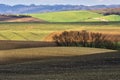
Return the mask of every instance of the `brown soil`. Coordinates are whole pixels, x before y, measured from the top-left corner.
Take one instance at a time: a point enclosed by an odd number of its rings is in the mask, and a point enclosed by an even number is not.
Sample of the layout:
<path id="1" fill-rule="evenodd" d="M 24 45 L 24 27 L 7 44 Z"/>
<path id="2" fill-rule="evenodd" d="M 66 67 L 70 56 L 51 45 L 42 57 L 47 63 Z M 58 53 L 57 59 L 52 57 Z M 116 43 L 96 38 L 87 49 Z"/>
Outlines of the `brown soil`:
<path id="1" fill-rule="evenodd" d="M 26 17 L 28 16 L 24 17 L 15 16 L 7 15 L 0 15 L 0 22 L 47 22 L 41 19 L 34 18 L 30 16 Z"/>
<path id="2" fill-rule="evenodd" d="M 43 41 L 11 41 L 5 40 L 1 40 L 0 43 L 0 50 L 14 49 L 21 48 L 27 48 L 40 47 L 52 47 L 56 46 L 56 43 L 52 42 L 49 42 L 45 41 L 47 42 Z"/>

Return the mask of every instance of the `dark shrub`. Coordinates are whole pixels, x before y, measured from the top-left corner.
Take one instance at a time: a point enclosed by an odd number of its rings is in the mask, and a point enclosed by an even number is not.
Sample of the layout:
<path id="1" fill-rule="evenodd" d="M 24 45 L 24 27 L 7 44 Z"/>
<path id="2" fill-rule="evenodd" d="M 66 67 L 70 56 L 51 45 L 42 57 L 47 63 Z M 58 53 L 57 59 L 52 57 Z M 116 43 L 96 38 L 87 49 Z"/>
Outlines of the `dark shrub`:
<path id="1" fill-rule="evenodd" d="M 54 41 L 60 46 L 78 46 L 89 47 L 102 48 L 113 49 L 117 49 L 118 48 L 118 44 L 117 41 L 108 40 L 106 36 L 106 35 L 100 33 L 88 32 L 84 30 L 82 31 L 65 31 L 61 34 L 59 35 L 55 35 L 53 38 Z"/>

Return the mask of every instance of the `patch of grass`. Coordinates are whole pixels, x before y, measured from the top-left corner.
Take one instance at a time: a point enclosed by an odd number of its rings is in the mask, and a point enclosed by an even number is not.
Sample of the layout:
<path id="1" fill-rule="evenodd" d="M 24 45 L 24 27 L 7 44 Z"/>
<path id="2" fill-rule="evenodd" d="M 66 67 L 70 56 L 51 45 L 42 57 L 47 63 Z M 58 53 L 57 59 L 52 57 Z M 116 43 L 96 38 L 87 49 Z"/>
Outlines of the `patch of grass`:
<path id="1" fill-rule="evenodd" d="M 91 22 L 92 23 L 88 22 L 72 23 L 16 23 L 18 22 L 14 23 L 9 23 L 9 22 L 7 23 L 0 23 L 0 34 L 4 35 L 2 36 L 0 36 L 0 39 L 3 40 L 24 40 L 37 41 L 44 40 L 45 37 L 49 35 L 49 34 L 54 32 L 65 31 L 65 30 L 68 31 L 73 30 L 71 31 L 76 30 L 85 30 L 93 32 L 97 32 L 106 33 L 113 34 L 117 35 L 115 34 L 119 35 L 120 27 L 119 28 L 120 24 L 119 22 L 99 22 L 101 23 Z M 22 36 L 17 36 L 19 35 L 13 34 L 16 33 L 20 35 L 22 35 Z M 24 38 L 22 37 L 23 36 L 24 36 Z"/>
<path id="2" fill-rule="evenodd" d="M 84 11 L 80 10 L 82 11 L 68 11 L 54 12 L 45 13 L 31 14 L 27 14 L 29 15 L 36 18 L 42 19 L 49 22 L 82 22 L 86 21 L 93 22 L 100 22 L 104 21 L 102 22 L 111 21 L 120 21 L 120 16 L 118 15 L 110 15 L 106 16 L 102 14 L 97 13 L 92 11 Z"/>
<path id="3" fill-rule="evenodd" d="M 120 16 L 118 15 L 111 15 L 107 16 L 101 17 L 109 21 L 120 21 Z"/>
<path id="4" fill-rule="evenodd" d="M 36 14 L 30 14 L 30 16 L 41 19 L 45 20 L 49 22 L 77 22 L 84 21 L 91 18 L 100 17 L 102 16 L 102 14 L 94 13 L 96 12 L 84 11 L 63 11 L 59 12 L 52 12 L 48 13 Z"/>
<path id="5" fill-rule="evenodd" d="M 100 49 L 91 48 L 87 48 L 81 47 L 82 48 L 76 47 L 40 47 L 42 48 L 37 48 L 21 49 L 5 50 L 1 50 L 0 53 L 0 60 L 1 64 L 3 62 L 9 63 L 10 62 L 17 62 L 17 60 L 20 61 L 18 60 L 25 61 L 23 60 L 40 59 L 46 57 L 58 57 L 65 56 L 63 57 L 68 56 L 74 56 L 83 55 L 87 55 L 96 53 L 109 52 L 113 51 L 114 53 L 114 50 Z"/>
<path id="6" fill-rule="evenodd" d="M 4 60 L 14 62 L 14 60 L 17 61 L 23 60 L 24 61 L 29 61 L 30 59 L 30 62 L 16 63 L 12 64 L 0 65 L 0 79 L 3 80 L 7 79 L 18 80 L 24 79 L 27 80 L 34 80 L 32 79 L 39 80 L 75 80 L 90 80 L 88 79 L 97 80 L 108 80 L 113 79 L 117 80 L 120 79 L 120 52 L 116 51 L 109 50 L 103 49 L 84 48 L 62 47 L 56 47 L 52 48 L 48 47 L 46 48 L 40 48 L 22 49 L 10 50 L 4 51 L 0 51 L 0 59 L 4 61 Z M 4 53 L 4 57 L 3 55 Z"/>
<path id="7" fill-rule="evenodd" d="M 103 22 L 116 21 L 120 21 L 120 16 L 118 15 L 108 15 L 106 16 L 105 16 L 93 18 L 87 20 L 85 21 L 94 22 L 98 22 L 103 21 Z"/>

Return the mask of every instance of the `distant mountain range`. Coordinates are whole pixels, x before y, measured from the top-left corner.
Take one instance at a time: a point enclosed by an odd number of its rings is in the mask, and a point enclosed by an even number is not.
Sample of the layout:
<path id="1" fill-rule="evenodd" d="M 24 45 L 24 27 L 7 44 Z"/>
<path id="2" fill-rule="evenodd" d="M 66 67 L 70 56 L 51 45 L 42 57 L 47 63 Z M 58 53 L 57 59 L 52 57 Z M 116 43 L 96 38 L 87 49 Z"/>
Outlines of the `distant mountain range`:
<path id="1" fill-rule="evenodd" d="M 50 12 L 61 11 L 76 10 L 92 10 L 99 9 L 114 8 L 120 8 L 120 5 L 96 5 L 92 6 L 78 5 L 33 5 L 35 4 L 29 5 L 16 5 L 12 6 L 3 4 L 0 4 L 0 14 L 20 14 L 31 13 L 35 13 Z"/>

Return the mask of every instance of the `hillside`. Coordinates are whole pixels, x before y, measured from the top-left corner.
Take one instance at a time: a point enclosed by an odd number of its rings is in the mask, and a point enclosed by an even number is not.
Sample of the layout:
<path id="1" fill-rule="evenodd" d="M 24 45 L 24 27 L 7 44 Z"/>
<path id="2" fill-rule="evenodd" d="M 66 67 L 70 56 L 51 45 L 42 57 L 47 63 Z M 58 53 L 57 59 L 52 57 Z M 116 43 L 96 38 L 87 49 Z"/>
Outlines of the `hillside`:
<path id="1" fill-rule="evenodd" d="M 48 35 L 52 33 L 57 32 L 68 30 L 68 31 L 73 30 L 82 31 L 80 30 L 85 30 L 93 32 L 99 32 L 111 35 L 113 35 L 115 38 L 116 36 L 119 41 L 120 39 L 120 32 L 119 34 L 120 28 L 120 23 L 118 22 L 97 22 L 99 23 L 95 22 L 89 22 L 73 23 L 26 23 L 28 22 L 24 23 L 20 23 L 19 21 L 19 26 L 17 22 L 15 23 L 16 22 L 12 23 L 6 22 L 4 23 L 0 23 L 0 40 L 17 40 L 32 41 L 43 41 Z"/>
<path id="2" fill-rule="evenodd" d="M 46 22 L 40 19 L 34 18 L 30 16 L 22 15 L 0 15 L 0 22 Z"/>
<path id="3" fill-rule="evenodd" d="M 108 9 L 103 9 L 91 10 L 91 11 L 99 13 L 105 15 L 120 15 L 120 8 L 106 8 Z"/>
<path id="4" fill-rule="evenodd" d="M 120 15 L 106 15 L 108 16 L 103 16 L 95 18 L 92 18 L 85 21 L 94 22 L 101 22 L 99 21 L 105 22 L 118 21 L 120 21 Z"/>
<path id="5" fill-rule="evenodd" d="M 103 19 L 110 21 L 120 21 L 120 16 L 118 15 L 107 15 L 109 16 L 100 17 Z"/>
<path id="6" fill-rule="evenodd" d="M 86 48 L 68 47 L 56 47 L 52 48 L 48 47 L 44 48 L 39 48 L 21 49 L 9 50 L 3 51 L 5 50 L 0 51 L 0 64 L 1 62 L 0 69 L 0 79 L 3 80 L 7 80 L 5 79 L 11 80 L 9 79 L 16 80 L 49 80 L 74 80 L 72 79 L 80 80 L 78 79 L 84 80 L 88 80 L 90 79 L 95 80 L 99 80 L 120 79 L 120 53 L 119 51 L 115 51 L 103 49 Z M 7 63 L 13 63 L 11 64 L 5 64 Z M 16 63 L 16 62 L 20 62 L 21 63 Z"/>
<path id="7" fill-rule="evenodd" d="M 0 17 L 0 22 L 96 22 L 94 21 L 101 22 L 116 21 L 120 21 L 119 8 L 111 8 L 113 9 L 109 8 L 111 9 L 107 9 L 93 10 L 84 10 L 76 11 L 78 10 L 74 11 L 76 10 L 71 11 L 73 10 L 69 11 L 63 11 L 53 12 L 39 13 L 19 15 L 18 14 L 16 15 L 7 15 L 3 14 L 5 15 L 1 14 Z"/>
<path id="8" fill-rule="evenodd" d="M 100 14 L 88 11 L 63 11 L 61 12 L 53 12 L 49 13 L 35 14 L 31 14 L 31 16 L 37 18 L 45 20 L 49 22 L 77 22 L 84 21 L 88 19 L 99 17 L 103 16 Z"/>
<path id="9" fill-rule="evenodd" d="M 92 21 L 101 21 L 105 22 L 110 21 L 120 21 L 120 16 L 118 15 L 109 15 L 105 16 L 104 14 L 96 13 L 98 12 L 88 11 L 62 11 L 60 12 L 52 12 L 46 13 L 34 14 L 30 14 L 30 16 L 40 19 L 42 19 L 49 22 L 80 22 L 89 21 L 87 22 Z"/>
<path id="10" fill-rule="evenodd" d="M 45 59 L 43 58 L 56 57 L 63 57 L 67 56 L 65 57 L 73 56 L 88 55 L 96 53 L 112 52 L 116 52 L 114 50 L 100 49 L 88 48 L 80 47 L 82 48 L 76 47 L 40 47 L 38 48 L 34 48 L 18 49 L 4 50 L 0 50 L 0 64 L 16 62 L 23 61 L 32 60 L 37 59 L 35 60 L 39 59 L 40 60 L 41 58 Z"/>

